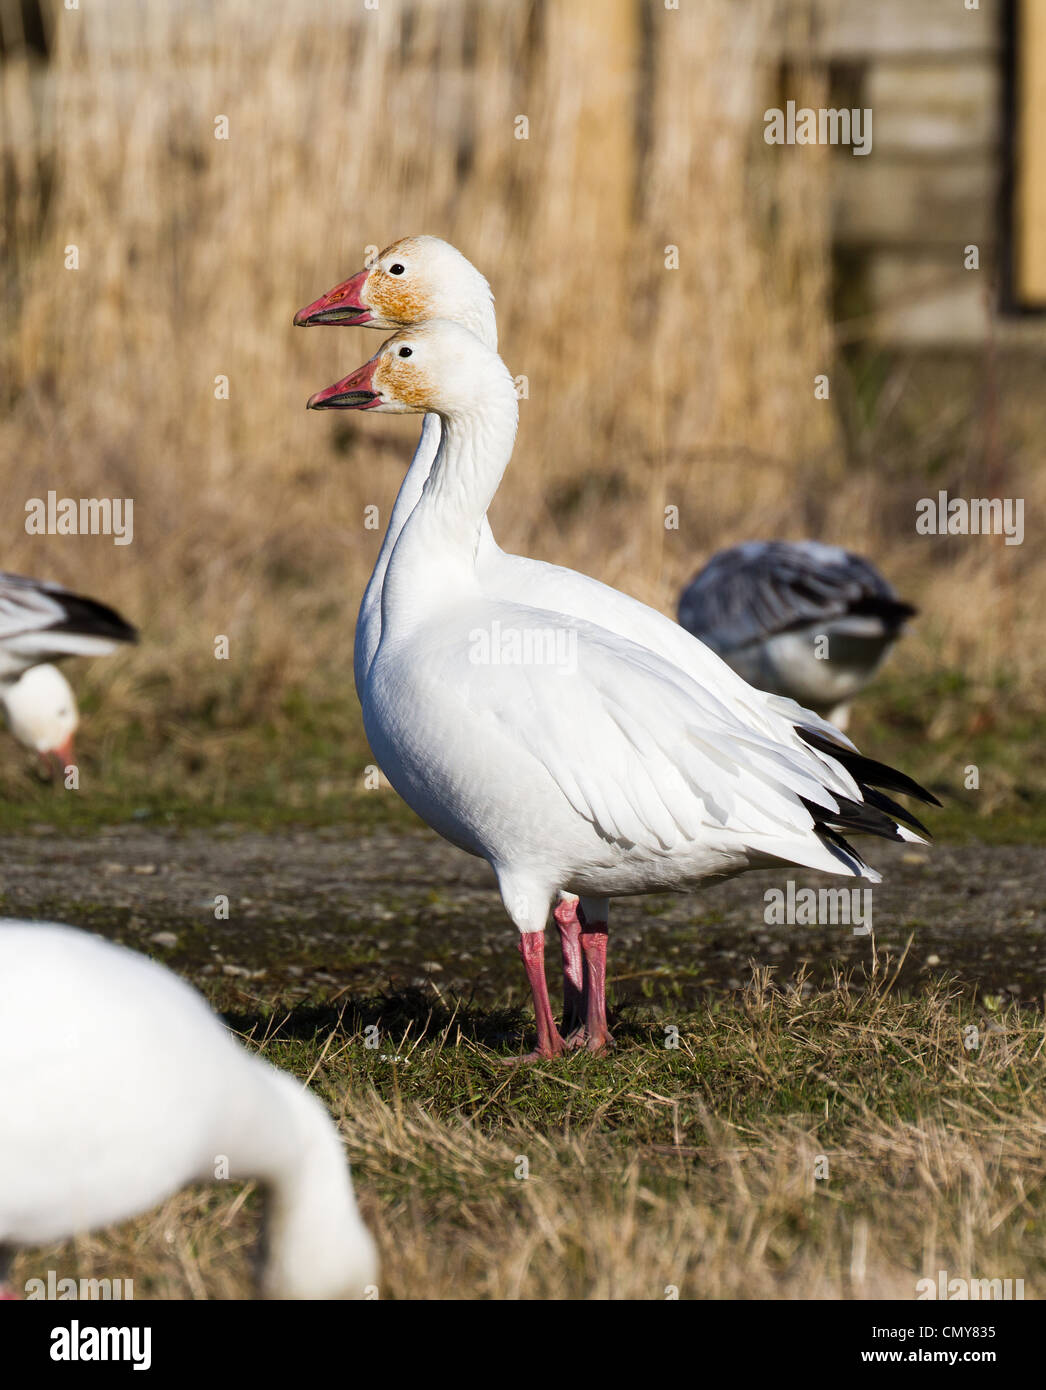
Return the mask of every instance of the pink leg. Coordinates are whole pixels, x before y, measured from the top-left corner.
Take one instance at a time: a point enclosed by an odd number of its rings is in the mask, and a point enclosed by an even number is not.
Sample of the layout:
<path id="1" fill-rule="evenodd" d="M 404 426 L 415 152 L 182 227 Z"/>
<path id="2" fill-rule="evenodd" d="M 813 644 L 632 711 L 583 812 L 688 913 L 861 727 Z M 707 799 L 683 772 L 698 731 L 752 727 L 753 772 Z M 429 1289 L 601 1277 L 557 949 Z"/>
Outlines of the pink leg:
<path id="1" fill-rule="evenodd" d="M 584 965 L 580 939 L 582 929 L 577 912 L 578 902 L 573 900 L 560 900 L 553 914 L 559 932 L 563 967 L 563 990 L 564 1002 L 563 1035 L 583 1034 L 585 1018 Z"/>
<path id="2" fill-rule="evenodd" d="M 586 966 L 588 989 L 586 1012 L 586 1048 L 597 1053 L 614 1044 L 607 1026 L 605 996 L 608 926 L 607 922 L 596 922 L 582 926 L 580 940 Z"/>
<path id="3" fill-rule="evenodd" d="M 532 932 L 521 932 L 519 947 L 532 992 L 537 1026 L 537 1046 L 535 1050 L 521 1058 L 506 1059 L 506 1065 L 512 1065 L 519 1061 L 527 1062 L 559 1055 L 564 1051 L 564 1044 L 554 1020 L 544 972 L 544 930 Z"/>

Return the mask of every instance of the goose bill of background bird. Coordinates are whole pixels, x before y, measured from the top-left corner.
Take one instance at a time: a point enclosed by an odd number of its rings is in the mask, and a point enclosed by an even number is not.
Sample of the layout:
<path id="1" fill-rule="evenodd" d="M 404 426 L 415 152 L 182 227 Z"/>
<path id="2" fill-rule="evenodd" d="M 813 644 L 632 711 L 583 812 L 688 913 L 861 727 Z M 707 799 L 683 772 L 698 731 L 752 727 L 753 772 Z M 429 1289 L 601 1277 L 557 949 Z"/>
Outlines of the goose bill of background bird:
<path id="1" fill-rule="evenodd" d="M 751 688 L 721 659 L 672 620 L 635 599 L 592 578 L 564 567 L 501 551 L 484 516 L 480 526 L 475 567 L 487 592 L 510 602 L 572 615 L 650 650 L 729 701 L 745 724 L 774 741 L 788 744 L 805 757 L 810 752 L 795 729 L 800 722 L 814 727 L 835 741 L 841 736 L 812 712 L 800 710 L 792 701 Z M 493 352 L 497 347 L 497 329 L 492 292 L 485 278 L 456 248 L 436 237 L 416 236 L 400 239 L 381 253 L 370 267 L 362 269 L 294 316 L 296 325 L 356 323 L 388 330 L 442 318 L 468 328 Z M 383 582 L 397 541 L 422 492 L 440 444 L 441 428 L 437 412 L 425 414 L 419 441 L 393 507 L 389 525 L 362 601 L 355 630 L 354 676 L 360 698 L 381 637 Z M 565 1032 L 572 1047 L 586 1042 L 586 970 L 581 923 L 605 923 L 609 906 L 600 900 L 578 902 L 572 894 L 561 892 L 553 915 L 559 934 L 562 959 Z"/>
<path id="2" fill-rule="evenodd" d="M 792 698 L 828 716 L 839 728 L 847 727 L 850 701 L 873 677 L 916 609 L 901 600 L 869 561 L 842 548 L 810 541 L 750 541 L 717 553 L 682 592 L 678 620 L 689 632 L 712 648 L 751 684 Z"/>
<path id="3" fill-rule="evenodd" d="M 53 923 L 0 920 L 0 1112 L 4 1136 L 0 1149 L 0 1283 L 15 1247 L 47 1243 L 135 1216 L 191 1182 L 213 1181 L 217 1156 L 226 1155 L 233 1180 L 259 1179 L 267 1193 L 263 1294 L 276 1298 L 360 1298 L 378 1276 L 374 1245 L 359 1216 L 341 1140 L 323 1105 L 298 1081 L 237 1044 L 195 989 L 149 958 L 74 928 Z"/>
<path id="4" fill-rule="evenodd" d="M 499 356 L 458 323 L 435 321 L 397 333 L 365 366 L 310 398 L 308 408 L 439 414 L 439 448 L 390 556 L 381 596 L 382 632 L 361 691 L 365 730 L 377 760 L 406 802 L 447 840 L 491 863 L 508 914 L 516 926 L 536 1012 L 538 1045 L 531 1057 L 556 1055 L 565 1047 L 553 1018 L 544 975 L 544 929 L 558 889 L 565 889 L 598 908 L 583 924 L 581 947 L 588 969 L 585 1045 L 597 1051 L 609 1041 L 605 1014 L 606 902 L 613 897 L 656 891 L 690 891 L 706 881 L 783 862 L 877 879 L 844 836 L 854 829 L 906 841 L 920 838 L 900 822 L 919 824 L 876 787 L 934 799 L 904 775 L 862 758 L 843 737 L 803 710 L 783 740 L 765 728 L 773 710 L 735 676 L 704 682 L 649 648 L 559 608 L 530 606 L 490 590 L 477 556 L 486 513 L 512 453 L 519 413 L 513 382 Z M 533 638 L 530 660 L 490 659 L 491 644 L 507 633 Z M 567 652 L 567 662 L 541 655 Z"/>

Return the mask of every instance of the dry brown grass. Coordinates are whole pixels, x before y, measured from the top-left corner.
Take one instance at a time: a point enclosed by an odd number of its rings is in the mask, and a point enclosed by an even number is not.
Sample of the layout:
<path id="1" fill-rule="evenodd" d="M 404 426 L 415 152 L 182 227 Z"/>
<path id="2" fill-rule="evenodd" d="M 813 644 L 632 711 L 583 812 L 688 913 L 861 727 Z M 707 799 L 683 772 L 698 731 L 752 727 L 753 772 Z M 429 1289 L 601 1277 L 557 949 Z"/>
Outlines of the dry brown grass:
<path id="1" fill-rule="evenodd" d="M 382 1298 L 664 1299 L 674 1285 L 682 1298 L 916 1298 L 916 1281 L 947 1269 L 950 1277 L 1024 1279 L 1026 1299 L 1041 1296 L 1046 1270 L 1042 1243 L 1046 1136 L 1042 1017 L 1015 1011 L 992 1015 L 937 988 L 917 1000 L 896 999 L 889 988 L 894 967 L 888 961 L 876 979 L 812 993 L 771 991 L 766 971 L 756 974 L 745 996 L 680 1020 L 680 1050 L 666 1051 L 662 1028 L 647 1024 L 609 1061 L 583 1056 L 506 1075 L 485 1048 L 461 1038 L 452 1023 L 389 1045 L 399 1064 L 364 1049 L 361 1037 L 324 1030 L 308 1043 L 267 1042 L 269 1056 L 316 1083 L 340 1118 L 364 1215 L 379 1241 Z M 14 1285 L 53 1269 L 60 1277 L 133 1278 L 137 1298 L 246 1297 L 257 1222 L 257 1201 L 211 1189 L 184 1192 L 139 1221 L 18 1258 Z M 980 1028 L 980 1047 L 966 1051 L 961 1030 L 972 1022 Z"/>
<path id="2" fill-rule="evenodd" d="M 979 479 L 983 463 L 978 391 L 922 393 L 895 375 L 847 455 L 834 406 L 848 394 L 828 320 L 831 159 L 819 150 L 768 151 L 760 137 L 786 8 L 767 0 L 712 0 L 673 12 L 650 2 L 595 21 L 588 5 L 431 0 L 374 11 L 232 0 L 222 5 L 56 8 L 54 58 L 46 72 L 12 59 L 0 69 L 6 262 L 0 474 L 8 501 L 5 566 L 63 580 L 116 602 L 143 625 L 149 641 L 126 662 L 97 664 L 85 680 L 106 689 L 111 720 L 139 707 L 158 744 L 173 728 L 151 708 L 160 679 L 172 722 L 206 723 L 217 707 L 235 708 L 245 722 L 275 708 L 288 686 L 347 682 L 352 615 L 378 541 L 361 523 L 368 502 L 387 513 L 416 429 L 410 421 L 322 421 L 304 414 L 304 398 L 374 350 L 376 333 L 292 330 L 292 311 L 362 262 L 365 248 L 417 230 L 445 235 L 478 263 L 496 288 L 505 357 L 531 380 L 516 460 L 495 507 L 495 524 L 506 546 L 571 562 L 672 611 L 678 587 L 707 552 L 743 536 L 821 534 L 872 552 L 929 614 L 904 659 L 913 667 L 971 663 L 983 678 L 1027 661 L 1042 605 L 1014 597 L 1042 578 L 1042 558 L 973 542 L 944 549 L 913 535 L 912 504 L 926 477 Z M 134 496 L 135 542 L 24 536 L 21 503 L 52 488 L 61 494 Z M 1041 413 L 1003 409 L 1001 431 L 1018 467 L 1041 426 Z M 832 372 L 836 403 L 814 401 L 813 374 Z M 212 661 L 214 633 L 232 635 L 233 662 Z M 823 72 L 796 73 L 812 100 L 825 90 Z M 1042 475 L 1010 488 L 1042 501 Z M 681 507 L 680 531 L 663 529 L 665 504 Z M 530 117 L 530 140 L 512 138 L 517 114 Z M 62 268 L 66 245 L 79 246 L 80 270 Z M 214 400 L 216 375 L 229 376 L 231 399 Z M 214 139 L 214 117 L 229 116 L 230 140 Z M 679 246 L 680 269 L 664 269 L 667 245 Z"/>

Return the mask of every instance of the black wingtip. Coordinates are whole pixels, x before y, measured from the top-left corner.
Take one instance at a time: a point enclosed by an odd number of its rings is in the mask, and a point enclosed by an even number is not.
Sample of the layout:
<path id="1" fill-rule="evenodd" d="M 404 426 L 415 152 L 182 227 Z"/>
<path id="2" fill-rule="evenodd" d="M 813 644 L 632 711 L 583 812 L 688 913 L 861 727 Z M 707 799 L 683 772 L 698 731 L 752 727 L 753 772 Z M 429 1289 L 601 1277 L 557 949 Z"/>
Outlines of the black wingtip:
<path id="1" fill-rule="evenodd" d="M 891 634 L 896 634 L 903 627 L 905 623 L 918 615 L 918 608 L 906 601 L 883 595 L 867 595 L 852 603 L 848 612 L 858 615 L 872 616 L 880 619 Z"/>
<path id="2" fill-rule="evenodd" d="M 139 630 L 126 621 L 115 609 L 92 598 L 63 590 L 53 591 L 49 594 L 61 603 L 64 613 L 62 620 L 49 626 L 50 630 L 80 635 L 101 637 L 109 640 L 136 645 L 139 639 Z"/>
<path id="3" fill-rule="evenodd" d="M 858 801 L 833 793 L 838 809 L 833 811 L 802 797 L 804 805 L 814 819 L 815 827 L 822 836 L 830 833 L 837 836 L 844 832 L 872 835 L 897 842 L 903 839 L 894 818 L 871 799 Z M 861 787 L 862 794 L 867 796 L 867 790 Z"/>
<path id="4" fill-rule="evenodd" d="M 806 743 L 817 751 L 830 756 L 844 767 L 863 789 L 865 785 L 911 796 L 925 803 L 938 806 L 942 804 L 936 796 L 902 772 L 836 743 L 811 727 L 803 725 L 795 725 L 796 730 Z"/>
<path id="5" fill-rule="evenodd" d="M 933 838 L 929 829 L 912 813 L 891 798 L 879 791 L 869 786 L 864 786 L 862 790 L 865 800 L 896 820 L 905 824 L 910 828 L 929 839 Z"/>
<path id="6" fill-rule="evenodd" d="M 831 854 L 858 877 L 866 877 L 869 867 L 854 846 L 838 831 L 823 823 L 818 823 L 815 827 L 819 838 Z"/>

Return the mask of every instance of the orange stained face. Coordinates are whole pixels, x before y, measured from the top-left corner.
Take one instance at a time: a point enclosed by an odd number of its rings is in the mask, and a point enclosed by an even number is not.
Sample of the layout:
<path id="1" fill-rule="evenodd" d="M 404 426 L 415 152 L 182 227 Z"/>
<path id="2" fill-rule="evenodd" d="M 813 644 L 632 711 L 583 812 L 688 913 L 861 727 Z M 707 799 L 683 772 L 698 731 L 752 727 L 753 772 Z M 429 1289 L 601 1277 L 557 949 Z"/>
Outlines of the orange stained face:
<path id="1" fill-rule="evenodd" d="M 414 411 L 426 411 L 433 399 L 434 383 L 428 372 L 418 363 L 413 343 L 417 330 L 409 330 L 396 335 L 382 347 L 373 376 L 374 388 Z"/>
<path id="2" fill-rule="evenodd" d="M 421 249 L 415 238 L 407 237 L 394 243 L 380 254 L 366 281 L 366 301 L 373 314 L 378 315 L 392 323 L 407 325 L 419 323 L 434 316 L 434 308 L 427 287 L 423 285 L 417 268 L 420 257 Z"/>
<path id="3" fill-rule="evenodd" d="M 311 396 L 306 406 L 312 410 L 340 409 L 373 410 L 389 413 L 423 413 L 451 408 L 454 403 L 474 399 L 477 369 L 481 377 L 490 364 L 485 360 L 492 356 L 469 331 L 453 323 L 435 320 L 396 331 L 373 357 L 345 377 Z M 511 381 L 502 365 L 499 372 L 511 389 Z"/>

